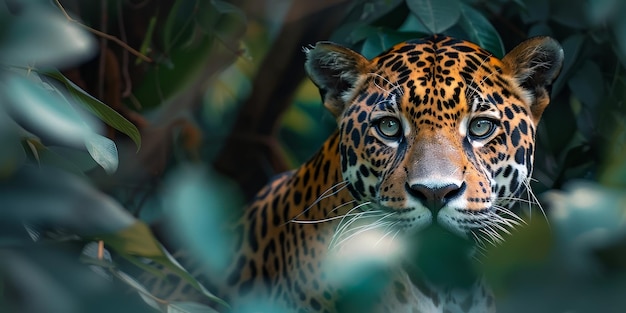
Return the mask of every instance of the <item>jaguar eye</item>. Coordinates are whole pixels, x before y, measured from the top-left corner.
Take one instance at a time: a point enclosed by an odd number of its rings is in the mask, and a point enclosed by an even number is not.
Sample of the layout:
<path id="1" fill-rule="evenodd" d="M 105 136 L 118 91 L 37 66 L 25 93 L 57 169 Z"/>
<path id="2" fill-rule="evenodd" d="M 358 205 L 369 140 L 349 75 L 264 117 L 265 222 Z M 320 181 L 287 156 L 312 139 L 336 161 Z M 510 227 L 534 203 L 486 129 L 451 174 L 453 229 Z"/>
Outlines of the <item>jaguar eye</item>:
<path id="1" fill-rule="evenodd" d="M 477 139 L 484 139 L 492 134 L 495 129 L 495 123 L 491 120 L 483 118 L 478 118 L 471 121 L 469 127 L 469 132 L 471 136 Z"/>
<path id="2" fill-rule="evenodd" d="M 377 130 L 382 136 L 390 138 L 395 138 L 399 137 L 401 133 L 401 129 L 400 122 L 397 118 L 391 117 L 384 117 L 380 119 L 376 125 Z"/>

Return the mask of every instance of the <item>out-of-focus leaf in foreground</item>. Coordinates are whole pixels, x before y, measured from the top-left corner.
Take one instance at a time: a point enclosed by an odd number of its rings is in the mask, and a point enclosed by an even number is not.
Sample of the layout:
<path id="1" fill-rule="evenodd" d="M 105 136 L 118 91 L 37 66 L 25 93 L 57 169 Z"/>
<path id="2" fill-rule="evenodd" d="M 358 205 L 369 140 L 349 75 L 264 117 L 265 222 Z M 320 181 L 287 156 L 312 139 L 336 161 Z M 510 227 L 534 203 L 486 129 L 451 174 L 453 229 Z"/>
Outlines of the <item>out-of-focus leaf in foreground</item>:
<path id="1" fill-rule="evenodd" d="M 222 179 L 204 167 L 183 166 L 172 174 L 168 179 L 165 190 L 164 204 L 167 216 L 171 216 L 171 222 L 174 233 L 178 234 L 180 240 L 188 244 L 197 255 L 209 265 L 211 271 L 222 273 L 229 264 L 230 259 L 231 235 L 226 227 L 229 223 L 229 214 L 238 211 L 242 205 L 238 200 L 239 196 L 236 190 Z"/>
<path id="2" fill-rule="evenodd" d="M 592 181 L 570 181 L 562 191 L 548 191 L 542 198 L 549 217 L 550 227 L 533 233 L 535 216 L 529 227 L 523 227 L 518 233 L 514 233 L 503 246 L 493 248 L 487 255 L 484 271 L 488 274 L 493 287 L 497 292 L 499 312 L 515 313 L 520 312 L 622 312 L 626 304 L 626 300 L 623 296 L 626 289 L 624 267 L 616 266 L 602 259 L 599 252 L 612 253 L 623 250 L 626 237 L 626 196 L 622 190 L 608 188 Z M 508 242 L 513 240 L 523 244 L 512 246 Z M 535 253 L 541 258 L 528 258 Z M 526 236 L 519 235 L 526 232 Z M 552 243 L 546 246 L 546 242 Z"/>
<path id="3" fill-rule="evenodd" d="M 118 232 L 104 234 L 94 237 L 97 239 L 101 239 L 123 257 L 143 269 L 154 273 L 154 269 L 149 265 L 145 265 L 137 258 L 145 258 L 164 267 L 169 271 L 177 275 L 209 299 L 217 303 L 227 306 L 225 302 L 214 295 L 203 286 L 179 264 L 177 260 L 158 242 L 146 224 L 137 220 L 133 225 Z"/>
<path id="4" fill-rule="evenodd" d="M 21 11 L 15 15 L 8 10 L 6 5 L 0 6 L 0 23 L 2 31 L 0 54 L 0 63 L 18 66 L 31 66 L 46 67 L 51 66 L 64 67 L 82 62 L 91 57 L 95 51 L 95 41 L 90 34 L 66 19 L 61 13 L 52 6 L 43 4 L 37 1 L 28 1 L 21 5 Z"/>
<path id="5" fill-rule="evenodd" d="M 60 170 L 47 168 L 24 167 L 14 175 L 12 179 L 0 182 L 0 219 L 5 223 L 18 224 L 25 223 L 39 226 L 45 229 L 60 228 L 73 234 L 85 236 L 107 233 L 114 233 L 131 226 L 136 221 L 119 203 L 107 195 L 94 188 L 84 180 Z"/>
<path id="6" fill-rule="evenodd" d="M 551 208 L 551 217 L 562 252 L 566 256 L 567 264 L 563 264 L 581 271 L 593 273 L 599 270 L 598 265 L 590 254 L 593 250 L 605 247 L 621 239 L 626 237 L 626 195 L 622 190 L 608 188 L 595 183 L 583 181 L 570 182 L 566 187 L 566 192 L 552 191 L 546 194 L 546 198 Z"/>
<path id="7" fill-rule="evenodd" d="M 90 122 L 86 117 L 80 115 L 63 97 L 51 90 L 46 89 L 32 80 L 15 74 L 6 74 L 0 88 L 4 106 L 11 117 L 23 128 L 39 137 L 45 142 L 79 148 L 84 147 L 84 133 L 98 128 L 98 125 Z"/>

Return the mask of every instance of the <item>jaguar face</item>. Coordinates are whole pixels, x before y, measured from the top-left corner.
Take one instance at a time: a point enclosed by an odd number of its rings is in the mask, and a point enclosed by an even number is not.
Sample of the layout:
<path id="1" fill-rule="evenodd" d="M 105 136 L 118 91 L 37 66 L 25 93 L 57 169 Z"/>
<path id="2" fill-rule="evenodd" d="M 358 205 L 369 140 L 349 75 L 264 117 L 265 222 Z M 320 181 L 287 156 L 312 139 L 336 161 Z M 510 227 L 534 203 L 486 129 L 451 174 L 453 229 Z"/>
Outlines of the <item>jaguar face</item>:
<path id="1" fill-rule="evenodd" d="M 555 40 L 545 37 L 533 38 L 519 45 L 501 60 L 472 43 L 442 36 L 401 43 L 372 60 L 367 60 L 356 52 L 328 43 L 321 43 L 308 52 L 307 70 L 322 92 L 326 106 L 337 118 L 340 134 L 339 148 L 343 176 L 353 197 L 373 210 L 386 212 L 394 227 L 411 232 L 436 224 L 462 237 L 496 234 L 496 230 L 514 226 L 516 217 L 510 210 L 510 206 L 526 190 L 532 170 L 535 130 L 543 111 L 549 102 L 549 86 L 557 76 L 563 59 L 562 49 Z"/>

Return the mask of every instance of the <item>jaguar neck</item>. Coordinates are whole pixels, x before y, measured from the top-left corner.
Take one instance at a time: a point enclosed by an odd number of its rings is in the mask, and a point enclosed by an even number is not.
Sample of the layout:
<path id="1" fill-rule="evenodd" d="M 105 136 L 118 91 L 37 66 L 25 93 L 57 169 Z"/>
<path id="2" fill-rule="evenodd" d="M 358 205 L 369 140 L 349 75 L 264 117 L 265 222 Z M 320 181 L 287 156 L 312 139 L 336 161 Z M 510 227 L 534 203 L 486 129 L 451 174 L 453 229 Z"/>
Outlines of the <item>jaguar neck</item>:
<path id="1" fill-rule="evenodd" d="M 324 144 L 320 150 L 308 161 L 295 171 L 285 183 L 289 185 L 290 195 L 285 195 L 293 200 L 294 206 L 289 209 L 290 215 L 294 221 L 328 221 L 344 214 L 354 207 L 356 202 L 348 191 L 348 182 L 344 180 L 341 171 L 341 160 L 339 152 L 339 135 L 336 131 Z"/>

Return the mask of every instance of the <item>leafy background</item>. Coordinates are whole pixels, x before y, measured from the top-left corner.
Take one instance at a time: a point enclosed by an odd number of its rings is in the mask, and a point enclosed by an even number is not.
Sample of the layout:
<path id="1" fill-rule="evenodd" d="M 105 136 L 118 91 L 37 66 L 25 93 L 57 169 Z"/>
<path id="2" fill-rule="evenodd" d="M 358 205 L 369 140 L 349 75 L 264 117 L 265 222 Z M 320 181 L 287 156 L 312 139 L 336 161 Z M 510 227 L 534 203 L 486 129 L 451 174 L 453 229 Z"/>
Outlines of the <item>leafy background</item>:
<path id="1" fill-rule="evenodd" d="M 150 294 L 136 278 L 143 271 L 155 273 L 157 263 L 195 286 L 209 302 L 220 302 L 177 265 L 161 243 L 183 241 L 203 259 L 222 265 L 229 237 L 218 230 L 271 175 L 296 166 L 308 158 L 334 128 L 334 121 L 320 106 L 318 93 L 304 75 L 302 47 L 328 38 L 372 57 L 397 42 L 434 33 L 443 33 L 476 42 L 499 57 L 530 35 L 551 35 L 563 44 L 566 63 L 552 90 L 553 101 L 545 113 L 538 134 L 533 188 L 544 209 L 523 205 L 520 209 L 527 222 L 501 244 L 487 250 L 478 265 L 495 291 L 500 312 L 622 312 L 626 306 L 626 129 L 625 119 L 626 73 L 626 3 L 620 0 L 377 0 L 277 1 L 165 0 L 31 1 L 3 0 L 0 7 L 0 310 L 10 312 L 61 312 L 136 311 L 212 312 L 207 306 L 194 302 L 169 302 Z"/>

